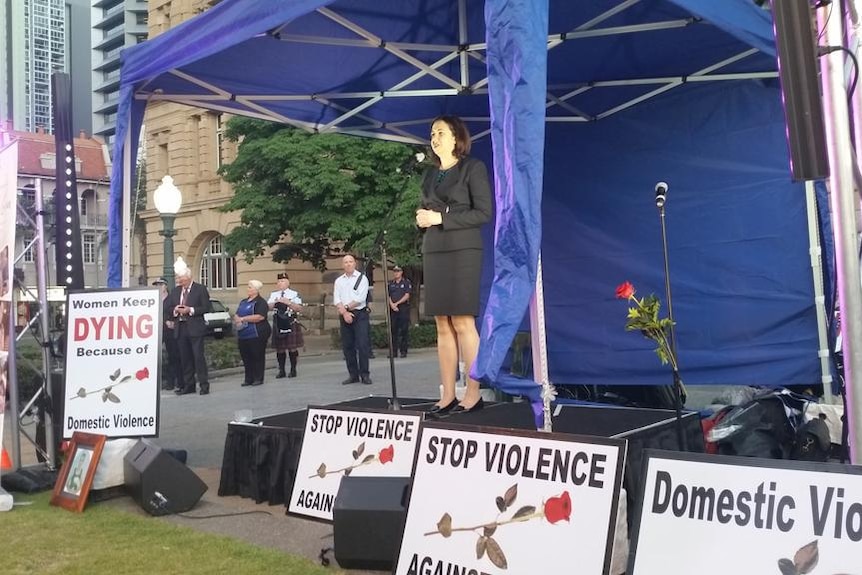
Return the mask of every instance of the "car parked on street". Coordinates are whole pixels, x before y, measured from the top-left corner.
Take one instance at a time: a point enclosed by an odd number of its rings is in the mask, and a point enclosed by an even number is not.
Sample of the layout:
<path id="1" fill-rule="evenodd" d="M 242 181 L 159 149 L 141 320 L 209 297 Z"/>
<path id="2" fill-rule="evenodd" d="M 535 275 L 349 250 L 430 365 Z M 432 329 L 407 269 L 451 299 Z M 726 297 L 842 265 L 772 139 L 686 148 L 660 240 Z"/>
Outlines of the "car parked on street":
<path id="1" fill-rule="evenodd" d="M 222 304 L 219 300 L 211 299 L 210 302 L 211 311 L 203 315 L 207 330 L 207 334 L 219 339 L 231 334 L 233 329 L 233 322 L 228 308 Z"/>

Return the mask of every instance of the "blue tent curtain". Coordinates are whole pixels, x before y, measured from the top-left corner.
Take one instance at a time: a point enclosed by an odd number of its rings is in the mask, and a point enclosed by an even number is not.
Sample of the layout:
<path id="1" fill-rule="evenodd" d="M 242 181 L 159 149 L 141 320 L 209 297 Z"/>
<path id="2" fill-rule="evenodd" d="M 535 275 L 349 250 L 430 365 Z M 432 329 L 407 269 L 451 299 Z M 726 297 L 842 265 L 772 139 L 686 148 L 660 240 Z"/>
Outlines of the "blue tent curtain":
<path id="1" fill-rule="evenodd" d="M 547 61 L 548 2 L 488 0 L 486 4 L 491 121 L 494 167 L 494 184 L 497 201 L 496 228 L 494 247 L 494 278 L 482 321 L 483 344 L 473 370 L 473 377 L 510 393 L 538 398 L 538 389 L 535 382 L 515 378 L 500 371 L 510 345 L 522 321 L 535 287 L 541 234 L 541 199 L 542 193 Z"/>

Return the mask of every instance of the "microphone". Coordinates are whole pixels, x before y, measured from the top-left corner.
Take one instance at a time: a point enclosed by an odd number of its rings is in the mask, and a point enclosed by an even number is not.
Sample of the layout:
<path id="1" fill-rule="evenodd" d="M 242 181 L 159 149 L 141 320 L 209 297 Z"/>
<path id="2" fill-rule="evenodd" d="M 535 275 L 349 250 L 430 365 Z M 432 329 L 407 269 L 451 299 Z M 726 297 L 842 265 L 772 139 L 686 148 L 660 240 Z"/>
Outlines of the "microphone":
<path id="1" fill-rule="evenodd" d="M 663 208 L 666 201 L 668 186 L 667 182 L 658 182 L 655 187 L 655 199 L 656 205 L 659 209 Z"/>
<path id="2" fill-rule="evenodd" d="M 406 171 L 409 173 L 414 171 L 416 168 L 421 166 L 425 161 L 426 157 L 425 153 L 421 152 L 416 152 L 409 160 L 404 163 L 406 164 L 395 169 L 398 174 Z"/>

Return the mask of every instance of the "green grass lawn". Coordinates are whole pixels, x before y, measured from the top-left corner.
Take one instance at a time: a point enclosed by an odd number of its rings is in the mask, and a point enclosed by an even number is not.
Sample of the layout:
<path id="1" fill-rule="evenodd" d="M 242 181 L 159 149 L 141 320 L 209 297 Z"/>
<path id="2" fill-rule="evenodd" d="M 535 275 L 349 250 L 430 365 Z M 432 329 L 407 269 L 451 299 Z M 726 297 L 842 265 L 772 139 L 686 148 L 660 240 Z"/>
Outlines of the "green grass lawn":
<path id="1" fill-rule="evenodd" d="M 17 505 L 11 511 L 0 514 L 0 574 L 85 574 L 120 573 L 124 575 L 137 574 L 270 574 L 301 575 L 332 574 L 333 570 L 321 567 L 307 560 L 274 550 L 262 548 L 221 536 L 201 533 L 152 518 L 138 516 L 104 505 L 91 505 L 80 515 L 49 505 L 50 492 L 32 496 L 16 495 L 15 502 L 32 501 L 32 505 Z"/>

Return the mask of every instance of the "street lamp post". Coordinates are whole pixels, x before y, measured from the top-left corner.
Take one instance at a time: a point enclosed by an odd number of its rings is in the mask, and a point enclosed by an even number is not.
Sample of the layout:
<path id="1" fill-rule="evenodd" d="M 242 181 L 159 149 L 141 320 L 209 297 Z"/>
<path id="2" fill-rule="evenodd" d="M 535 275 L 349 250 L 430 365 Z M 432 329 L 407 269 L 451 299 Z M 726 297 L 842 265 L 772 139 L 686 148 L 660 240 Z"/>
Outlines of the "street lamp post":
<path id="1" fill-rule="evenodd" d="M 182 196 L 180 190 L 174 185 L 172 176 L 166 175 L 162 179 L 161 184 L 156 188 L 153 198 L 156 209 L 159 213 L 163 222 L 163 229 L 158 233 L 164 237 L 163 277 L 167 280 L 168 290 L 173 289 L 175 283 L 173 261 L 174 263 L 173 244 L 173 238 L 176 234 L 174 227 L 175 218 L 182 204 Z"/>

